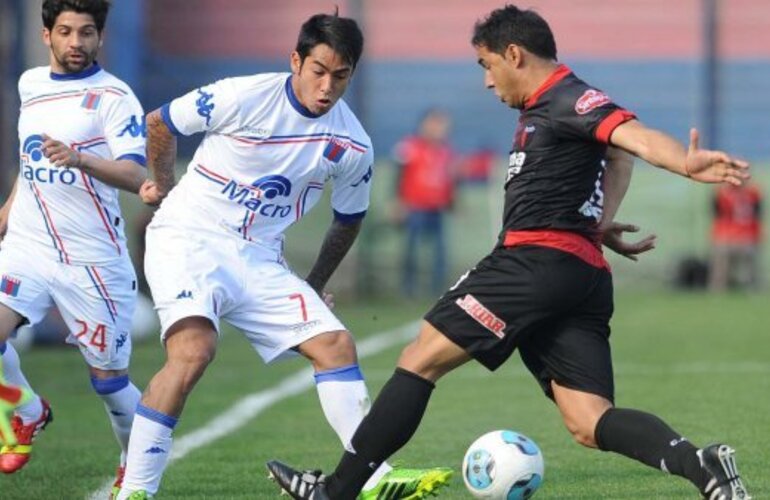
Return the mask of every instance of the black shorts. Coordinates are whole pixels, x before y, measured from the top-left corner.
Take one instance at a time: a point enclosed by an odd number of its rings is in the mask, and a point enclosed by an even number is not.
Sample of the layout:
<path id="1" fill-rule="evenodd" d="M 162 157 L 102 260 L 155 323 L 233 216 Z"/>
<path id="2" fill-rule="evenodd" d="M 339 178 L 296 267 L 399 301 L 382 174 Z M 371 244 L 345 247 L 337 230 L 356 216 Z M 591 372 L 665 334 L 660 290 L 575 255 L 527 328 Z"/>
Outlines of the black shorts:
<path id="1" fill-rule="evenodd" d="M 554 398 L 549 384 L 552 380 L 565 387 L 599 395 L 614 401 L 613 373 L 609 341 L 610 329 L 609 324 L 613 311 L 613 287 L 611 273 L 606 269 L 592 266 L 576 256 L 560 250 L 538 246 L 519 246 L 511 248 L 498 248 L 482 260 L 445 294 L 425 316 L 425 320 L 490 370 L 495 370 L 518 348 L 522 359 L 548 396 Z"/>

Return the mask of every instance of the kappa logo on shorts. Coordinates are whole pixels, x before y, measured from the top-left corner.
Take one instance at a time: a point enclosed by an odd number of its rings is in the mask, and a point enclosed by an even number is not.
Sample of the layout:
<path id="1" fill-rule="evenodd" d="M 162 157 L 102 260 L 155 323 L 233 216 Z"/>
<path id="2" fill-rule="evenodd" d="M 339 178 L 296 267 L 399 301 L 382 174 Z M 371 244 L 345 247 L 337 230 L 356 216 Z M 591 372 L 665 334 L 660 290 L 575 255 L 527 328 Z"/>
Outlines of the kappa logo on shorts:
<path id="1" fill-rule="evenodd" d="M 504 330 L 507 323 L 499 318 L 482 304 L 471 294 L 466 294 L 464 297 L 456 300 L 456 304 L 465 311 L 480 324 L 499 338 L 503 338 L 505 334 Z"/>
<path id="2" fill-rule="evenodd" d="M 21 283 L 21 280 L 10 277 L 4 274 L 0 283 L 0 291 L 12 297 L 16 297 L 18 295 Z"/>
<path id="3" fill-rule="evenodd" d="M 604 93 L 595 89 L 589 89 L 578 99 L 575 105 L 575 111 L 580 115 L 586 114 L 595 109 L 611 102 L 611 99 Z"/>
<path id="4" fill-rule="evenodd" d="M 120 350 L 125 344 L 128 339 L 128 335 L 125 331 L 117 338 L 115 343 L 116 347 L 116 352 Z"/>

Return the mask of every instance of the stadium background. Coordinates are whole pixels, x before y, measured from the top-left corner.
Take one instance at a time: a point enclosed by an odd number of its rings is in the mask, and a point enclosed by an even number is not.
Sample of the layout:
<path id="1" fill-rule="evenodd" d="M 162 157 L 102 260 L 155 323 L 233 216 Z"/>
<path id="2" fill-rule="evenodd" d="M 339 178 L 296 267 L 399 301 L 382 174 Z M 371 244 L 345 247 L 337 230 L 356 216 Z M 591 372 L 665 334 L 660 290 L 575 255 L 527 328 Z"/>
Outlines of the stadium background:
<path id="1" fill-rule="evenodd" d="M 659 412 L 701 442 L 725 438 L 741 450 L 741 465 L 758 499 L 770 496 L 770 451 L 763 445 L 770 422 L 770 378 L 767 295 L 681 293 L 669 291 L 679 263 L 687 257 L 707 258 L 711 190 L 639 163 L 619 218 L 659 234 L 658 248 L 635 264 L 610 255 L 619 289 L 613 332 L 620 402 Z M 502 197 L 501 183 L 517 113 L 504 108 L 484 86 L 469 40 L 473 21 L 502 3 L 485 0 L 338 0 L 341 13 L 360 19 L 367 39 L 366 51 L 347 99 L 361 117 L 374 142 L 377 160 L 372 206 L 359 243 L 329 287 L 342 295 L 337 310 L 351 330 L 364 337 L 417 319 L 431 300 L 406 301 L 396 293 L 402 232 L 388 221 L 393 194 L 393 169 L 388 157 L 395 140 L 414 129 L 418 116 L 431 105 L 447 108 L 454 118 L 453 142 L 464 154 L 488 146 L 500 154 L 490 183 L 464 187 L 450 223 L 452 276 L 457 276 L 490 249 L 498 230 Z M 770 193 L 770 7 L 765 0 L 528 0 L 517 4 L 536 8 L 553 26 L 561 60 L 652 125 L 685 140 L 690 126 L 699 126 L 710 143 L 753 161 L 755 179 Z M 263 71 L 285 71 L 300 23 L 315 11 L 332 11 L 335 2 L 308 0 L 115 0 L 100 61 L 109 70 L 132 86 L 148 111 L 192 88 L 221 77 Z M 475 435 L 507 425 L 530 434 L 543 448 L 547 461 L 546 484 L 537 498 L 690 498 L 688 486 L 646 469 L 571 445 L 551 405 L 543 399 L 517 360 L 493 377 L 478 366 L 468 367 L 444 382 L 416 439 L 397 457 L 408 463 L 455 465 Z M 36 445 L 37 459 L 23 474 L 0 478 L 0 498 L 81 498 L 109 480 L 114 464 L 114 441 L 77 354 L 38 348 L 22 356 L 28 377 L 56 408 L 57 420 Z M 161 498 L 272 498 L 273 488 L 255 471 L 264 460 L 276 456 L 307 465 L 333 466 L 340 446 L 323 421 L 314 394 L 288 399 L 248 425 L 169 468 Z M 47 64 L 47 54 L 40 41 L 39 0 L 0 0 L 0 189 L 4 195 L 17 172 L 17 78 L 25 68 Z M 176 435 L 189 435 L 246 394 L 271 389 L 304 364 L 293 362 L 264 369 L 238 335 L 225 335 L 215 363 L 189 404 Z M 289 233 L 288 258 L 301 275 L 313 261 L 330 215 L 324 204 Z M 154 341 L 137 345 L 132 362 L 132 377 L 141 388 L 162 363 L 162 351 Z M 389 376 L 400 348 L 396 346 L 364 360 L 363 365 L 373 395 Z M 137 218 L 144 210 L 133 196 L 123 195 L 128 216 Z M 180 149 L 180 172 L 197 141 L 184 139 Z M 457 479 L 445 498 L 468 498 Z M 770 253 L 764 245 L 764 274 L 770 269 Z M 489 410 L 485 400 L 511 399 Z M 709 12 L 713 13 L 719 30 L 709 29 Z M 715 46 L 716 59 L 708 59 L 708 46 Z"/>
<path id="2" fill-rule="evenodd" d="M 557 38 L 560 59 L 623 105 L 636 112 L 642 121 L 685 140 L 690 126 L 700 127 L 706 143 L 754 161 L 756 180 L 770 189 L 765 161 L 770 159 L 770 29 L 770 8 L 765 0 L 627 0 L 609 3 L 602 0 L 530 0 L 520 5 L 534 7 L 550 21 Z M 337 2 L 343 14 L 359 18 L 366 34 L 366 51 L 347 97 L 373 138 L 378 161 L 373 204 L 359 246 L 333 284 L 338 288 L 366 294 L 386 294 L 396 289 L 402 232 L 388 221 L 393 195 L 393 173 L 389 159 L 394 142 L 413 130 L 420 114 L 433 105 L 446 108 L 455 120 L 451 140 L 462 153 L 489 147 L 499 153 L 499 161 L 488 184 L 463 188 L 450 224 L 451 277 L 458 275 L 490 248 L 498 229 L 502 196 L 500 181 L 517 114 L 502 107 L 484 85 L 469 41 L 473 21 L 500 4 L 493 0 L 465 1 L 349 0 Z M 135 0 L 114 2 L 101 59 L 105 67 L 131 85 L 148 111 L 193 88 L 225 76 L 265 71 L 284 71 L 300 23 L 314 12 L 333 10 L 334 3 L 316 0 Z M 637 266 L 613 257 L 619 284 L 655 288 L 672 283 L 682 259 L 708 257 L 709 187 L 695 185 L 640 164 L 620 217 L 659 235 L 658 249 Z M 2 106 L 0 110 L 0 156 L 5 166 L 15 166 L 17 105 L 15 81 L 24 68 L 47 63 L 46 51 L 39 41 L 39 2 L 4 0 L 2 13 Z M 315 256 L 316 245 L 289 245 L 289 259 L 298 271 L 306 270 Z M 323 233 L 329 215 L 323 208 L 291 234 Z M 180 159 L 191 156 L 198 138 L 181 140 Z M 15 168 L 5 168 L 1 179 L 4 193 Z M 130 213 L 137 199 L 125 196 Z M 770 256 L 765 252 L 765 270 L 770 269 Z"/>

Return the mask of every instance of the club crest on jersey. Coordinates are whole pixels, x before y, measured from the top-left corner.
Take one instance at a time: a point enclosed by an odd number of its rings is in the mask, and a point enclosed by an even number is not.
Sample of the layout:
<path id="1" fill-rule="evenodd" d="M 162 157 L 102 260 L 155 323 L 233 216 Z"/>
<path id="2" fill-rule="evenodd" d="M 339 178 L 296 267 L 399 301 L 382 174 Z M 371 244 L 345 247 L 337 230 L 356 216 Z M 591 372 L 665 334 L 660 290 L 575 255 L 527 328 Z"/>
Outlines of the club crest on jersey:
<path id="1" fill-rule="evenodd" d="M 80 107 L 86 110 L 90 111 L 94 111 L 98 109 L 102 101 L 103 92 L 99 90 L 88 90 L 85 95 L 81 102 Z"/>
<path id="2" fill-rule="evenodd" d="M 0 284 L 0 291 L 12 297 L 16 297 L 18 295 L 21 284 L 21 280 L 5 275 L 3 275 Z"/>
<path id="3" fill-rule="evenodd" d="M 611 99 L 604 93 L 595 89 L 590 89 L 585 91 L 583 95 L 578 99 L 575 105 L 575 111 L 580 115 L 584 115 L 597 108 L 605 105 L 611 102 Z"/>
<path id="4" fill-rule="evenodd" d="M 480 324 L 499 338 L 503 339 L 505 332 L 506 322 L 499 318 L 482 304 L 471 294 L 466 294 L 465 296 L 456 300 L 456 304 Z"/>
<path id="5" fill-rule="evenodd" d="M 324 151 L 323 156 L 334 163 L 338 163 L 342 158 L 345 153 L 350 146 L 348 144 L 341 141 L 335 137 L 332 137 L 326 147 Z"/>

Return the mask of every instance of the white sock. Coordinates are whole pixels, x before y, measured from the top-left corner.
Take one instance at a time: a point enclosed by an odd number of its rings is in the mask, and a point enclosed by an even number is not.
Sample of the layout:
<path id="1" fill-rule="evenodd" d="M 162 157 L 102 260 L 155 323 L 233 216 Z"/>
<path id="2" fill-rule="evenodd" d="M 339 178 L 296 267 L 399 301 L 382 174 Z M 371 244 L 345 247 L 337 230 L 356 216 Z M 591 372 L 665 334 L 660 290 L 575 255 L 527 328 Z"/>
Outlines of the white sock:
<path id="1" fill-rule="evenodd" d="M 40 397 L 33 390 L 21 370 L 20 360 L 17 352 L 11 343 L 5 342 L 0 347 L 0 354 L 2 357 L 3 374 L 9 384 L 26 388 L 34 394 L 33 398 L 28 402 L 21 406 L 16 408 L 15 413 L 19 416 L 26 425 L 39 419 L 44 411 Z"/>
<path id="2" fill-rule="evenodd" d="M 177 423 L 177 419 L 159 412 L 151 408 L 138 404 L 132 427 L 127 459 L 126 472 L 120 494 L 118 499 L 126 499 L 132 491 L 144 490 L 151 495 L 156 495 L 171 451 L 173 429 Z"/>
<path id="3" fill-rule="evenodd" d="M 141 393 L 129 379 L 127 375 L 106 379 L 91 378 L 92 385 L 103 401 L 115 435 L 121 447 L 121 456 L 120 465 L 125 466 L 130 434 L 135 412 L 141 397 Z"/>
<path id="4" fill-rule="evenodd" d="M 315 380 L 321 406 L 328 422 L 337 434 L 346 450 L 350 450 L 350 442 L 357 428 L 370 408 L 370 400 L 364 380 L 358 364 L 354 364 L 339 368 L 315 373 Z M 382 477 L 393 468 L 384 461 L 364 486 L 363 490 L 368 490 L 376 486 Z"/>

